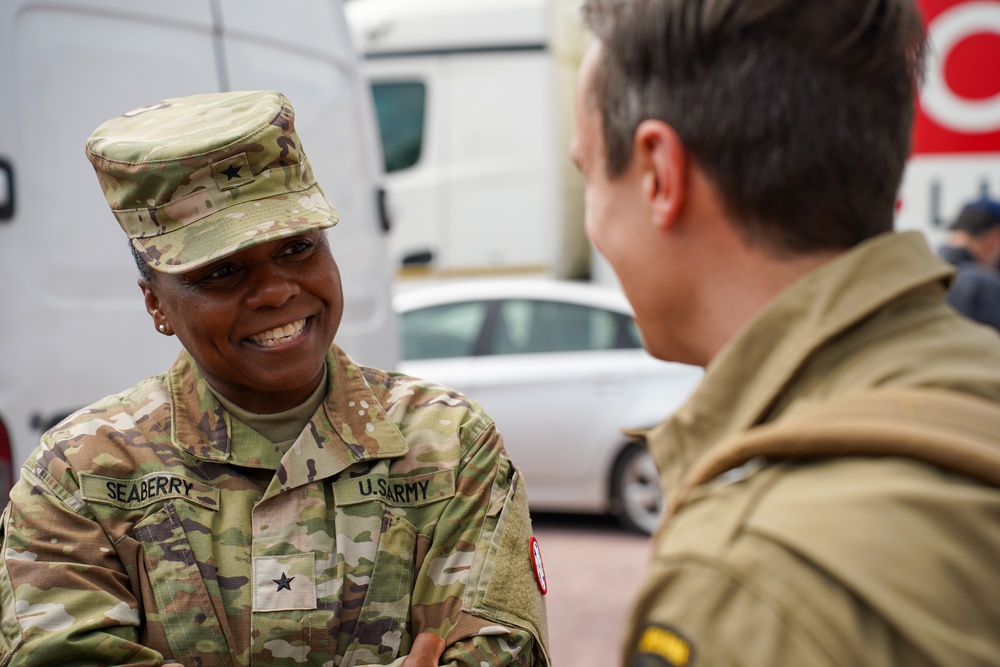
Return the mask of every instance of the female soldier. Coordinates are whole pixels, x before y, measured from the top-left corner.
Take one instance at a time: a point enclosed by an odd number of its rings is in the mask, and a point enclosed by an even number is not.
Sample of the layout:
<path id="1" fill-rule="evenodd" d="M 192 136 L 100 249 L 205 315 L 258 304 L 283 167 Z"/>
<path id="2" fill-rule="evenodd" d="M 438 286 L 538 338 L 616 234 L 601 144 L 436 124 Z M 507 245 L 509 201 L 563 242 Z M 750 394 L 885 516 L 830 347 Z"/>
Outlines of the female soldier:
<path id="1" fill-rule="evenodd" d="M 172 99 L 111 119 L 91 135 L 86 150 L 115 216 L 131 240 L 147 310 L 160 334 L 177 336 L 185 348 L 170 370 L 75 413 L 49 432 L 25 465 L 3 520 L 5 539 L 0 575 L 0 649 L 11 665 L 91 664 L 276 665 L 541 665 L 546 663 L 544 606 L 529 552 L 530 526 L 523 485 L 491 420 L 477 404 L 447 388 L 357 365 L 333 343 L 343 310 L 340 276 L 324 231 L 338 218 L 316 182 L 296 134 L 291 104 L 276 92 L 238 92 Z"/>

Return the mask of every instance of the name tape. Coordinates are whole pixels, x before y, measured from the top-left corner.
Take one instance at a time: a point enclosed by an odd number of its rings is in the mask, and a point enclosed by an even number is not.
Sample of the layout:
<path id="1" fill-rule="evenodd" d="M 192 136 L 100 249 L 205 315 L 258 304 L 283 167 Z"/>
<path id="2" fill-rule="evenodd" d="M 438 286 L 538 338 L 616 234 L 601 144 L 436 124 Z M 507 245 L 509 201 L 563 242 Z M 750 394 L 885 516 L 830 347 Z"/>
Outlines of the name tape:
<path id="1" fill-rule="evenodd" d="M 408 507 L 418 507 L 454 496 L 456 488 L 454 469 L 449 469 L 436 472 L 413 476 L 395 476 L 378 473 L 336 481 L 332 486 L 336 505 L 340 506 L 380 500 L 391 506 Z"/>
<path id="2" fill-rule="evenodd" d="M 218 509 L 219 497 L 219 489 L 172 473 L 158 472 L 148 474 L 137 478 L 123 479 L 87 474 L 80 474 L 81 490 L 84 499 L 90 502 L 111 505 L 125 509 L 137 509 L 147 505 L 169 499 L 182 499 L 213 510 Z"/>

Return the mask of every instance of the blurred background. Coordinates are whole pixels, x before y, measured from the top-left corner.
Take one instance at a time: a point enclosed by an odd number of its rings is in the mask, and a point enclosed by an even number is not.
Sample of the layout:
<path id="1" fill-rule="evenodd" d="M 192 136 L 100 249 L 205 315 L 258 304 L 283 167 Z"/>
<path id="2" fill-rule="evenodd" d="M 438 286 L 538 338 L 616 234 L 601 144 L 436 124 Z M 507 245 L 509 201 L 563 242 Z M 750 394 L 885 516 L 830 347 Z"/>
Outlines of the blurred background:
<path id="1" fill-rule="evenodd" d="M 647 540 L 662 507 L 660 487 L 640 434 L 679 407 L 700 378 L 700 369 L 653 360 L 645 352 L 613 274 L 584 238 L 582 181 L 568 158 L 576 68 L 589 40 L 579 21 L 580 0 L 298 0 L 277 11 L 266 0 L 174 0 L 170 3 L 135 3 L 128 0 L 4 0 L 0 8 L 0 268 L 0 495 L 5 492 L 43 430 L 73 410 L 168 367 L 178 352 L 176 340 L 156 335 L 142 305 L 129 253 L 82 151 L 89 131 L 111 116 L 168 97 L 221 90 L 276 89 L 288 95 L 318 180 L 342 216 L 331 236 L 345 282 L 346 312 L 338 343 L 360 362 L 439 380 L 478 398 L 497 421 L 511 455 L 523 469 L 550 578 L 549 608 L 556 662 L 581 666 L 615 664 L 621 624 L 646 559 Z M 897 229 L 920 229 L 936 247 L 963 204 L 985 195 L 1000 198 L 1000 1 L 920 0 L 931 39 L 932 55 L 918 106 L 913 151 L 897 201 Z"/>

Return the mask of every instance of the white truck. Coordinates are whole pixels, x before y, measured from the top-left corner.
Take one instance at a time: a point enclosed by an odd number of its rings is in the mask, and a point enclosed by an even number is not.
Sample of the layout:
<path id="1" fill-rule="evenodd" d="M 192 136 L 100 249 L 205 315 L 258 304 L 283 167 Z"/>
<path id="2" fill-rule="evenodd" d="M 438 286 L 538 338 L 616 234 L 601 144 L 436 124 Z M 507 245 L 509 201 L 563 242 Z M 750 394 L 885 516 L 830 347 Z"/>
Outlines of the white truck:
<path id="1" fill-rule="evenodd" d="M 381 130 L 393 222 L 389 240 L 390 259 L 400 281 L 526 274 L 564 278 L 580 278 L 589 276 L 590 254 L 582 226 L 583 204 L 582 180 L 569 159 L 570 119 L 577 66 L 585 44 L 577 0 L 353 0 L 346 5 L 347 16 L 370 77 Z"/>
<path id="2" fill-rule="evenodd" d="M 381 125 L 389 189 L 395 220 L 390 237 L 390 257 L 399 279 L 427 276 L 442 279 L 483 274 L 532 273 L 568 278 L 590 276 L 595 282 L 614 283 L 605 263 L 588 252 L 582 224 L 583 187 L 568 158 L 572 97 L 577 65 L 588 38 L 579 20 L 579 0 L 353 0 L 346 5 L 349 23 L 365 59 L 365 72 L 371 79 Z M 920 0 L 932 44 L 927 79 L 922 89 L 914 138 L 914 151 L 899 194 L 897 229 L 921 229 L 935 245 L 944 240 L 946 228 L 966 202 L 984 195 L 1000 198 L 1000 4 L 994 0 Z"/>
<path id="3" fill-rule="evenodd" d="M 163 98 L 224 90 L 271 89 L 284 93 L 295 105 L 297 126 L 318 180 L 339 211 L 341 223 L 329 233 L 343 276 L 346 304 L 337 342 L 361 362 L 391 368 L 400 354 L 392 308 L 384 220 L 379 211 L 381 168 L 376 125 L 370 94 L 359 73 L 359 63 L 339 0 L 298 0 L 280 5 L 264 0 L 173 0 L 164 3 L 127 0 L 3 0 L 0 4 L 0 222 L 0 496 L 5 499 L 7 486 L 45 427 L 67 413 L 169 367 L 179 350 L 176 339 L 155 334 L 136 283 L 137 273 L 124 236 L 110 212 L 83 149 L 90 132 L 107 118 Z"/>

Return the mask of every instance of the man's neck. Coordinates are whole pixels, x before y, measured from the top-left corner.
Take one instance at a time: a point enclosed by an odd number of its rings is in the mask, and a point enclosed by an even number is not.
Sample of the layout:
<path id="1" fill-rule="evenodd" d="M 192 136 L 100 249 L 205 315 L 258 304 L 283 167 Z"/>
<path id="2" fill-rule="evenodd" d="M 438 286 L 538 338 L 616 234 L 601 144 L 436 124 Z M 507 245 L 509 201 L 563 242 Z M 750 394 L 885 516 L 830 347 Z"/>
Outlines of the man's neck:
<path id="1" fill-rule="evenodd" d="M 707 365 L 721 349 L 751 322 L 776 297 L 789 286 L 811 271 L 841 254 L 841 250 L 830 250 L 787 258 L 777 257 L 767 249 L 742 243 L 716 265 L 716 271 L 702 283 L 704 291 L 699 302 L 702 306 L 697 316 L 700 346 L 697 353 L 703 365 Z"/>

